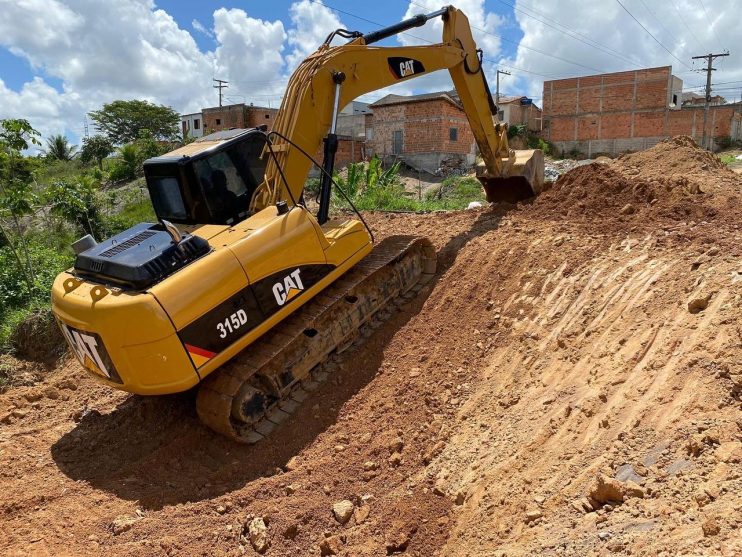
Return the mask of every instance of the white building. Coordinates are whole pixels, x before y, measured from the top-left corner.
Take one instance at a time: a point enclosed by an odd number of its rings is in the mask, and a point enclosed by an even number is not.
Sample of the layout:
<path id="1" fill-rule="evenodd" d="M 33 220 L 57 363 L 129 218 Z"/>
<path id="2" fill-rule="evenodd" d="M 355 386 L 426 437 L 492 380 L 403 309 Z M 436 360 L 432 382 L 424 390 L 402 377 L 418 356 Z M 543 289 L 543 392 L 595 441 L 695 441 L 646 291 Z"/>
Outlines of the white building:
<path id="1" fill-rule="evenodd" d="M 187 136 L 194 138 L 199 138 L 203 136 L 203 121 L 202 114 L 200 113 L 185 114 L 181 116 L 181 129 L 183 137 Z"/>

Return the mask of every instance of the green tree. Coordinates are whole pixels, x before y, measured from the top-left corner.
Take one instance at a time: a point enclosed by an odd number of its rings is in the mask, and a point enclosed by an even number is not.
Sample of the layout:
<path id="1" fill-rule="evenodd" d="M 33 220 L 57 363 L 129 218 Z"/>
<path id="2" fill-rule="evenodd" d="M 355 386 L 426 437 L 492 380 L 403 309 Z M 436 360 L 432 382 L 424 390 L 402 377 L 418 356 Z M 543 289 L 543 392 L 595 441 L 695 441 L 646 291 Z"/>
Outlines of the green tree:
<path id="1" fill-rule="evenodd" d="M 100 239 L 104 234 L 101 217 L 95 197 L 95 186 L 93 178 L 82 176 L 76 181 L 67 181 L 61 180 L 53 182 L 44 193 L 45 201 L 49 204 L 52 214 L 71 224 L 84 234 L 90 234 Z"/>
<path id="2" fill-rule="evenodd" d="M 100 169 L 103 170 L 102 161 L 114 151 L 114 147 L 111 141 L 107 138 L 101 135 L 97 135 L 83 139 L 83 146 L 80 153 L 82 162 L 86 164 L 95 161 Z"/>
<path id="3" fill-rule="evenodd" d="M 71 145 L 66 137 L 60 133 L 49 137 L 46 141 L 46 148 L 44 152 L 47 157 L 54 160 L 68 161 L 73 158 L 77 151 L 77 146 Z"/>
<path id="4" fill-rule="evenodd" d="M 32 187 L 33 177 L 30 165 L 21 152 L 29 148 L 29 144 L 40 145 L 38 139 L 39 133 L 25 120 L 19 119 L 0 120 L 0 232 L 23 274 L 24 280 L 31 291 L 35 281 L 35 273 L 29 250 L 23 218 L 33 212 L 37 199 Z"/>
<path id="5" fill-rule="evenodd" d="M 156 140 L 169 140 L 177 137 L 180 120 L 179 114 L 171 108 L 163 105 L 159 105 L 139 100 L 118 100 L 105 104 L 100 110 L 89 112 L 90 117 L 105 136 L 115 145 L 133 142 L 139 138 L 141 130 L 148 129 Z"/>

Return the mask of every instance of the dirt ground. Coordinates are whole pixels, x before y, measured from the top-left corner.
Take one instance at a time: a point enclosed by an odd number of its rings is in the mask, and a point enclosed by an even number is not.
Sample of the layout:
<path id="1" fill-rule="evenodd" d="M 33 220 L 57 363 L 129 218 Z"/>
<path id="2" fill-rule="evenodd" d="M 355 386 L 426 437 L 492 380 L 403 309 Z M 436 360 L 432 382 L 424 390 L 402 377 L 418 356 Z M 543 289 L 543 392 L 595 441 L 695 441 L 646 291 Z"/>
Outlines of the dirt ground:
<path id="1" fill-rule="evenodd" d="M 740 202 L 742 179 L 686 139 L 677 138 L 645 152 L 570 170 L 535 201 L 455 213 L 420 215 L 368 214 L 368 219 L 379 236 L 410 232 L 430 237 L 439 250 L 439 272 L 433 283 L 362 344 L 339 357 L 339 369 L 270 440 L 253 447 L 236 446 L 198 425 L 191 394 L 141 399 L 100 387 L 69 360 L 34 385 L 11 388 L 0 397 L 0 555 L 257 555 L 247 525 L 267 537 L 267 556 L 387 555 L 480 557 L 542 555 L 742 555 L 742 242 Z M 345 499 L 355 512 L 344 525 L 333 515 L 333 505 Z"/>

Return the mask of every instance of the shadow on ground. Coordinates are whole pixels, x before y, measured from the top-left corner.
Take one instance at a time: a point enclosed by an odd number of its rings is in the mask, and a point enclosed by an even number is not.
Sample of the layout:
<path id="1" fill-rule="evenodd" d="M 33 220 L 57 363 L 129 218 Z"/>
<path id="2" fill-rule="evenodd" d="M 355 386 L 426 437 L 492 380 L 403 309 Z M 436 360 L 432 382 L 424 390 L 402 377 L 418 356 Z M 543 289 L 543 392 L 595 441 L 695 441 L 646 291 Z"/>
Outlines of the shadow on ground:
<path id="1" fill-rule="evenodd" d="M 195 411 L 195 390 L 177 395 L 156 397 L 130 396 L 110 414 L 91 412 L 84 416 L 74 429 L 61 437 L 52 447 L 52 457 L 61 471 L 72 479 L 87 482 L 96 488 L 111 492 L 120 498 L 138 501 L 145 509 L 159 509 L 167 505 L 210 499 L 241 488 L 259 478 L 271 475 L 313 443 L 320 434 L 336 423 L 343 404 L 374 379 L 382 361 L 384 349 L 398 331 L 418 312 L 444 272 L 455 260 L 457 253 L 470 239 L 496 229 L 507 208 L 482 212 L 470 230 L 454 237 L 439 251 L 439 270 L 430 286 L 423 289 L 423 293 L 397 313 L 360 346 L 344 351 L 339 361 L 340 369 L 304 402 L 290 420 L 275 429 L 269 438 L 254 446 L 239 445 L 219 436 L 200 424 Z"/>

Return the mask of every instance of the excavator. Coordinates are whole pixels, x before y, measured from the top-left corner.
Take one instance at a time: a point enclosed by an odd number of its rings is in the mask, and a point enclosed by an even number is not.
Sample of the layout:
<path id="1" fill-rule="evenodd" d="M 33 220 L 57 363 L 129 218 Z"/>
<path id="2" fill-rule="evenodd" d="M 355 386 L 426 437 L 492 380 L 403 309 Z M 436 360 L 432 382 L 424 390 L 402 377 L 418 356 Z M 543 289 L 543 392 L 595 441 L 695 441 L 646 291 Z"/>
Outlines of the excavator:
<path id="1" fill-rule="evenodd" d="M 159 395 L 185 391 L 197 386 L 197 414 L 208 427 L 240 443 L 257 443 L 286 419 L 327 375 L 322 362 L 353 344 L 362 326 L 379 319 L 404 297 L 413 297 L 436 272 L 436 251 L 424 237 L 394 236 L 377 243 L 361 215 L 329 217 L 337 141 L 336 126 L 339 109 L 361 95 L 445 68 L 449 71 L 483 159 L 476 172 L 490 201 L 515 201 L 539 194 L 543 181 L 544 165 L 541 151 L 512 151 L 507 142 L 507 126 L 496 121 L 497 114 L 467 17 L 452 6 L 365 34 L 338 29 L 295 70 L 288 83 L 286 94 L 271 131 L 265 127 L 217 132 L 144 163 L 144 173 L 158 223 L 141 223 L 102 242 L 87 236 L 74 243 L 75 266 L 57 276 L 52 288 L 52 308 L 66 341 L 84 368 L 104 385 L 142 395 Z M 435 18 L 444 19 L 442 43 L 423 46 L 371 46 Z M 322 170 L 316 216 L 304 203 L 304 184 L 313 163 Z M 348 39 L 343 45 L 330 46 L 334 38 Z M 322 148 L 321 165 L 311 157 Z"/>

